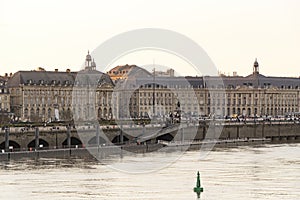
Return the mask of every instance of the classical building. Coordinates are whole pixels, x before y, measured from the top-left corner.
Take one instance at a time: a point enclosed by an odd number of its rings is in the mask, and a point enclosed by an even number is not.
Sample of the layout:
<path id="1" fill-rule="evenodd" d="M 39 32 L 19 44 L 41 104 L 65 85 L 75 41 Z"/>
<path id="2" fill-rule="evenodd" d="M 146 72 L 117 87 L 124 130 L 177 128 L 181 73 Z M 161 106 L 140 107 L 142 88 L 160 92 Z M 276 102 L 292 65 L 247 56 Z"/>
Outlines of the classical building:
<path id="1" fill-rule="evenodd" d="M 276 77 L 265 76 L 259 73 L 259 63 L 255 61 L 253 67 L 253 73 L 245 77 L 241 76 L 213 76 L 195 77 L 155 76 L 146 70 L 134 65 L 117 66 L 105 74 L 96 70 L 96 64 L 88 52 L 85 61 L 85 68 L 78 72 L 64 71 L 46 71 L 41 68 L 34 71 L 20 71 L 9 77 L 0 77 L 0 109 L 12 113 L 23 121 L 76 120 L 82 121 L 95 119 L 134 118 L 153 116 L 165 116 L 178 109 L 182 112 L 182 116 L 200 115 L 213 116 L 222 116 L 243 115 L 247 116 L 278 115 L 283 115 L 300 111 L 300 78 Z"/>
<path id="2" fill-rule="evenodd" d="M 92 59 L 90 53 L 87 54 L 85 64 L 85 68 L 78 72 L 72 72 L 68 70 L 65 72 L 61 72 L 57 70 L 53 71 L 37 70 L 39 71 L 20 71 L 16 73 L 9 79 L 8 84 L 10 95 L 11 112 L 12 112 L 23 121 L 38 121 L 61 120 L 70 120 L 73 118 L 76 120 L 87 120 L 93 117 L 101 118 L 105 119 L 113 117 L 111 113 L 111 95 L 114 85 L 109 76 L 96 70 L 96 64 Z"/>
<path id="3" fill-rule="evenodd" d="M 123 86 L 119 86 L 118 91 L 123 91 L 127 96 L 120 97 L 121 102 L 125 105 L 121 106 L 126 112 L 119 116 L 124 117 L 138 117 L 156 115 L 164 115 L 175 110 L 179 101 L 180 108 L 185 114 L 192 115 L 207 115 L 228 116 L 237 115 L 252 116 L 273 115 L 271 116 L 283 115 L 300 111 L 300 78 L 276 77 L 265 76 L 259 73 L 259 65 L 256 59 L 253 66 L 253 73 L 246 77 L 238 76 L 225 76 L 185 77 L 163 77 L 135 75 L 134 73 L 130 76 L 125 72 L 126 76 L 122 77 L 123 82 L 119 82 L 120 85 L 131 85 L 130 87 Z M 131 66 L 131 72 L 135 69 Z M 130 91 L 134 89 L 134 92 Z"/>
<path id="4" fill-rule="evenodd" d="M 164 116 L 172 112 L 178 108 L 178 103 L 181 104 L 181 110 L 191 113 L 199 113 L 198 111 L 199 105 L 193 89 L 185 77 L 161 76 L 155 76 L 146 70 L 136 66 L 132 67 L 124 73 L 124 77 L 120 77 L 116 80 L 116 84 L 114 90 L 114 94 L 116 94 L 114 106 L 115 104 L 116 110 L 114 108 L 115 116 L 121 118 L 134 118 L 158 116 Z M 116 71 L 114 67 L 110 72 Z M 120 65 L 116 68 L 119 69 Z"/>
<path id="5" fill-rule="evenodd" d="M 7 82 L 8 78 L 7 76 L 5 77 L 0 76 L 0 111 L 10 112 L 10 96 L 9 91 L 7 87 Z"/>
<path id="6" fill-rule="evenodd" d="M 10 95 L 7 86 L 7 81 L 9 77 L 7 75 L 4 77 L 0 76 L 0 123 L 5 123 L 10 121 Z"/>
<path id="7" fill-rule="evenodd" d="M 284 115 L 293 112 L 299 112 L 300 108 L 300 78 L 274 77 L 265 76 L 259 73 L 259 65 L 256 59 L 253 66 L 253 73 L 245 77 L 237 76 L 229 77 L 231 76 L 222 76 L 226 93 L 222 98 L 222 103 L 226 109 L 222 113 L 229 116 L 235 114 L 251 116 L 256 115 L 260 116 L 265 115 L 270 115 L 274 116 L 279 115 Z M 215 100 L 221 100 L 220 97 L 210 96 L 207 100 L 211 102 Z M 207 114 L 215 111 L 211 109 L 216 109 L 216 104 L 210 106 L 210 110 L 207 110 Z M 208 77 L 207 80 L 214 79 L 214 77 Z M 212 89 L 216 91 L 216 88 Z"/>
<path id="8" fill-rule="evenodd" d="M 300 78 L 274 77 L 265 76 L 259 73 L 259 65 L 256 59 L 253 66 L 253 73 L 245 77 L 239 76 L 221 76 L 215 77 L 211 76 L 199 77 L 185 77 L 191 84 L 198 99 L 200 115 L 211 115 L 230 116 L 234 115 L 257 116 L 270 115 L 275 116 L 300 111 Z M 216 82 L 219 82 L 218 84 L 212 84 Z M 221 80 L 223 84 L 219 84 Z"/>

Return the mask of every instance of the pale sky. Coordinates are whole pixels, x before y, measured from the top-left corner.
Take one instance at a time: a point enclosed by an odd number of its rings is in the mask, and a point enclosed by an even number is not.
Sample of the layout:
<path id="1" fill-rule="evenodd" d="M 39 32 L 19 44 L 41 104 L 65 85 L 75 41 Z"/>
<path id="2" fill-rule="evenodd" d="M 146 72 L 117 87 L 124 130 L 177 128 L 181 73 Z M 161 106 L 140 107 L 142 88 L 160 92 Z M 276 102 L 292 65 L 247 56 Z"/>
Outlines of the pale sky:
<path id="1" fill-rule="evenodd" d="M 64 70 L 70 68 L 74 71 L 79 70 L 84 60 L 88 50 L 92 51 L 103 42 L 115 35 L 138 28 L 160 28 L 172 30 L 182 34 L 197 42 L 207 53 L 220 71 L 232 74 L 233 71 L 237 71 L 239 75 L 247 75 L 251 73 L 254 60 L 257 56 L 260 66 L 260 73 L 267 75 L 300 77 L 300 1 L 296 0 L 191 0 L 184 1 L 180 0 L 107 0 L 103 1 L 97 0 L 53 0 L 49 1 L 35 0 L 0 0 L 0 75 L 21 70 L 31 70 L 41 67 L 51 70 L 55 69 Z M 118 61 L 116 64 L 135 64 L 140 65 L 152 63 L 154 58 L 161 65 L 174 65 L 173 61 L 161 58 L 156 58 L 152 55 L 142 61 L 133 58 Z M 181 67 L 182 73 L 186 75 L 193 72 Z"/>

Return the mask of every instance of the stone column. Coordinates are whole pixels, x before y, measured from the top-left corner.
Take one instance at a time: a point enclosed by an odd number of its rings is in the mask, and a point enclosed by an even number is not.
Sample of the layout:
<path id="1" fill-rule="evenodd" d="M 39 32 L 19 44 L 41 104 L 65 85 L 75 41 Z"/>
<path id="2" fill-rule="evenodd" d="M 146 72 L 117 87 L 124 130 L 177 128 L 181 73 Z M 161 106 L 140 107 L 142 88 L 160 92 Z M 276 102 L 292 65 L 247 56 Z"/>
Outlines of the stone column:
<path id="1" fill-rule="evenodd" d="M 181 141 L 183 144 L 184 140 L 184 128 L 182 126 L 181 131 Z"/>
<path id="2" fill-rule="evenodd" d="M 39 147 L 39 129 L 37 126 L 35 129 L 35 149 L 38 149 Z"/>
<path id="3" fill-rule="evenodd" d="M 99 135 L 99 127 L 100 129 L 99 125 L 96 125 L 96 144 L 98 148 L 100 144 Z"/>
<path id="4" fill-rule="evenodd" d="M 71 148 L 71 127 L 69 124 L 67 127 L 67 147 L 70 148 Z"/>
<path id="5" fill-rule="evenodd" d="M 123 128 L 121 124 L 120 131 L 120 143 L 123 144 L 124 140 L 123 135 L 123 131 L 122 130 Z"/>

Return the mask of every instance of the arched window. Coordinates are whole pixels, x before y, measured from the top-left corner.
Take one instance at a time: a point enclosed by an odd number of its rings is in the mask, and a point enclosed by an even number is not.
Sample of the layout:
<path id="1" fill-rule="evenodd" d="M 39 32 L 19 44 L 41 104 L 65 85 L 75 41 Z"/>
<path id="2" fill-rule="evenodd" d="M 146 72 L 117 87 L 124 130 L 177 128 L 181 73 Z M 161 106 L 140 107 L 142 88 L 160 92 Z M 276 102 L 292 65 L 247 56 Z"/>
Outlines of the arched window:
<path id="1" fill-rule="evenodd" d="M 101 119 L 102 115 L 102 111 L 100 107 L 98 110 L 98 119 Z"/>
<path id="2" fill-rule="evenodd" d="M 28 118 L 28 111 L 27 107 L 24 111 L 24 117 L 27 118 Z"/>
<path id="3" fill-rule="evenodd" d="M 107 119 L 107 109 L 105 108 L 104 107 L 103 118 Z"/>
<path id="4" fill-rule="evenodd" d="M 36 110 L 36 116 L 39 117 L 40 117 L 40 109 L 38 107 Z"/>
<path id="5" fill-rule="evenodd" d="M 248 116 L 252 115 L 251 114 L 251 108 L 248 108 L 247 113 Z"/>
<path id="6" fill-rule="evenodd" d="M 33 117 L 35 113 L 33 108 L 31 108 L 30 112 L 30 116 Z"/>
<path id="7" fill-rule="evenodd" d="M 48 111 L 48 118 L 51 118 L 51 108 L 49 108 Z"/>

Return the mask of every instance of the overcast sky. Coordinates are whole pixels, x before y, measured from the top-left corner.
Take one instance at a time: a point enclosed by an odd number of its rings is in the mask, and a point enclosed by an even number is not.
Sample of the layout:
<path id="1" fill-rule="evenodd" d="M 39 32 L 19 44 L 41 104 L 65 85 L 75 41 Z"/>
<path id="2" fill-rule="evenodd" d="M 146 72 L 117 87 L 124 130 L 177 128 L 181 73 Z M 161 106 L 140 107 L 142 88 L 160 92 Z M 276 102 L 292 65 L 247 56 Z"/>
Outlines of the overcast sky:
<path id="1" fill-rule="evenodd" d="M 184 1 L 180 0 L 108 0 L 104 1 L 96 0 L 77 1 L 73 0 L 53 0 L 49 1 L 33 0 L 20 1 L 12 0 L 0 0 L 0 74 L 25 70 L 32 70 L 42 66 L 48 70 L 71 68 L 74 71 L 79 69 L 84 61 L 87 50 L 93 51 L 100 44 L 111 37 L 120 33 L 140 28 L 160 28 L 172 30 L 185 35 L 199 44 L 208 54 L 220 71 L 232 74 L 233 71 L 237 71 L 239 75 L 247 75 L 252 72 L 252 66 L 256 56 L 260 64 L 260 73 L 267 75 L 300 77 L 300 1 L 296 0 L 191 0 Z M 120 60 L 114 64 L 135 64 L 140 65 L 153 63 L 153 59 L 160 64 L 168 66 L 176 65 L 170 60 L 152 56 L 143 58 L 143 62 L 133 56 Z M 181 67 L 183 74 L 188 74 L 193 72 Z"/>

